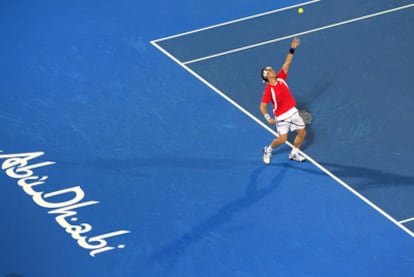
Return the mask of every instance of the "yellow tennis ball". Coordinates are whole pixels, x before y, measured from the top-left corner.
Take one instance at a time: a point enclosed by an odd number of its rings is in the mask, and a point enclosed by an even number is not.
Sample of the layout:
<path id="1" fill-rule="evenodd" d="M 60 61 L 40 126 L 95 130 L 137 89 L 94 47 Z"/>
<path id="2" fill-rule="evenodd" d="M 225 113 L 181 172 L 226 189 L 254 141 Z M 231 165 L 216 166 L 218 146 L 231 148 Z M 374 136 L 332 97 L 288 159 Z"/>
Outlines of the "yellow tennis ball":
<path id="1" fill-rule="evenodd" d="M 302 14 L 304 11 L 304 9 L 303 8 L 299 8 L 298 11 L 298 13 Z"/>

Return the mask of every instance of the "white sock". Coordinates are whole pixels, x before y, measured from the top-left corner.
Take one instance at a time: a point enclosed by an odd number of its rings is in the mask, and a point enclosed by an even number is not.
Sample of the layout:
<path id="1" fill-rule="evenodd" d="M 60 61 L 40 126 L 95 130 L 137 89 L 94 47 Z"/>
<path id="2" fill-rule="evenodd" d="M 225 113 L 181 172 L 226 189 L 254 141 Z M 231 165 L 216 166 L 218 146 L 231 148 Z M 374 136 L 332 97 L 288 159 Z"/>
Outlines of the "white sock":
<path id="1" fill-rule="evenodd" d="M 274 150 L 273 149 L 270 144 L 266 149 L 267 154 L 268 153 L 270 153 Z"/>

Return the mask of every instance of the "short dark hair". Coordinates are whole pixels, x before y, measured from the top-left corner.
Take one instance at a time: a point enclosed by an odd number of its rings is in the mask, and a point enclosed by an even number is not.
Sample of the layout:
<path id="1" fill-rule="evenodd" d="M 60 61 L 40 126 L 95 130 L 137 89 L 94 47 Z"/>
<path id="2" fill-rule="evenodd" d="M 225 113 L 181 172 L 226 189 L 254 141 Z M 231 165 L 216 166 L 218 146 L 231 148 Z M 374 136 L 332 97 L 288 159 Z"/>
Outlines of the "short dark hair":
<path id="1" fill-rule="evenodd" d="M 267 79 L 268 70 L 271 68 L 268 66 L 266 66 L 262 68 L 260 74 L 261 77 L 264 82 L 265 82 L 269 81 Z"/>

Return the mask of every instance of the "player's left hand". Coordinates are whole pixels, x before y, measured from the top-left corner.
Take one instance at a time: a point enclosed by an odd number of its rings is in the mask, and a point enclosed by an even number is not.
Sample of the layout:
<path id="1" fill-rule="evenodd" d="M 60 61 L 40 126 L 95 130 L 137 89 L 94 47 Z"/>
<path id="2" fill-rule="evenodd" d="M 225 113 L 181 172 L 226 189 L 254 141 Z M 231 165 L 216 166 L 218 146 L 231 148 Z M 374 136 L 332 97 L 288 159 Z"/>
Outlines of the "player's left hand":
<path id="1" fill-rule="evenodd" d="M 300 39 L 296 37 L 295 37 L 292 42 L 291 47 L 292 48 L 294 49 L 300 45 Z"/>
<path id="2" fill-rule="evenodd" d="M 270 118 L 267 120 L 269 124 L 273 125 L 277 123 L 276 122 L 275 119 L 271 118 Z"/>

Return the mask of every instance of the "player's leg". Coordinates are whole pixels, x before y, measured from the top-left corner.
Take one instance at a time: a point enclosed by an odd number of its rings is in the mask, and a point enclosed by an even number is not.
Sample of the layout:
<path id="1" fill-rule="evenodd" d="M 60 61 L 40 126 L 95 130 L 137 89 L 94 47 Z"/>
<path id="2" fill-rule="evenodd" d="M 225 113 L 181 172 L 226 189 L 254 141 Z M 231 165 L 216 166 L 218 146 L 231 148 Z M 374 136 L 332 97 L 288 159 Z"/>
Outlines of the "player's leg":
<path id="1" fill-rule="evenodd" d="M 288 137 L 289 125 L 289 123 L 283 122 L 277 122 L 276 124 L 276 128 L 278 132 L 278 137 L 273 140 L 269 146 L 265 146 L 263 152 L 263 161 L 265 164 L 269 164 L 272 157 L 272 151 L 279 146 L 284 143 L 285 143 Z"/>
<path id="2" fill-rule="evenodd" d="M 281 145 L 282 144 L 283 144 L 287 141 L 288 135 L 286 134 L 279 134 L 279 136 L 272 141 L 270 145 L 270 147 L 274 149 Z"/>
<path id="3" fill-rule="evenodd" d="M 305 124 L 302 117 L 301 117 L 299 113 L 295 113 L 297 114 L 292 115 L 291 120 L 292 122 L 291 127 L 291 131 L 296 131 L 296 136 L 294 140 L 293 145 L 294 147 L 289 155 L 289 159 L 294 160 L 300 162 L 304 162 L 302 161 L 306 160 L 301 154 L 300 156 L 299 150 L 305 138 L 307 133 L 305 128 Z"/>
<path id="4" fill-rule="evenodd" d="M 265 147 L 264 146 L 263 161 L 265 164 L 269 164 L 272 157 L 272 151 L 279 146 L 284 143 L 285 143 L 288 137 L 288 135 L 286 134 L 279 134 L 279 136 L 273 140 L 269 146 Z"/>
<path id="5" fill-rule="evenodd" d="M 296 132 L 296 136 L 293 143 L 295 148 L 300 148 L 307 134 L 306 129 L 302 128 L 304 129 L 297 129 Z"/>
<path id="6" fill-rule="evenodd" d="M 294 147 L 289 155 L 289 159 L 294 160 L 300 162 L 302 162 L 306 160 L 306 158 L 301 155 L 300 156 L 299 150 L 306 136 L 306 131 L 303 127 L 303 129 L 297 129 L 296 132 L 296 136 L 293 143 Z"/>

